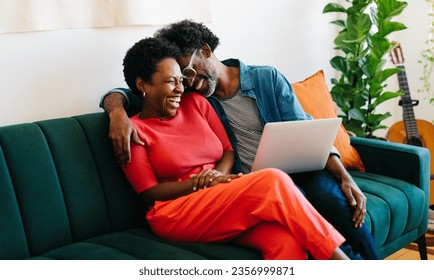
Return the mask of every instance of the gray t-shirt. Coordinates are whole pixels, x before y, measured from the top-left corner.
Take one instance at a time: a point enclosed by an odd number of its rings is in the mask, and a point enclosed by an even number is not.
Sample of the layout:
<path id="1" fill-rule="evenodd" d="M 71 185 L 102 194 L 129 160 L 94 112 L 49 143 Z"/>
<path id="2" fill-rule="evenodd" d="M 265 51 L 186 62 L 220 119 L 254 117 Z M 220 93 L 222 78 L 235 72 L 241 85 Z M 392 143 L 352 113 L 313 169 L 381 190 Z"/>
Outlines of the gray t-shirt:
<path id="1" fill-rule="evenodd" d="M 241 90 L 238 90 L 236 93 L 230 96 L 222 98 L 218 98 L 227 115 L 227 116 L 237 140 L 238 146 L 238 152 L 242 165 L 242 173 L 250 173 L 263 130 L 263 126 L 261 122 L 256 102 L 253 98 L 241 95 Z"/>

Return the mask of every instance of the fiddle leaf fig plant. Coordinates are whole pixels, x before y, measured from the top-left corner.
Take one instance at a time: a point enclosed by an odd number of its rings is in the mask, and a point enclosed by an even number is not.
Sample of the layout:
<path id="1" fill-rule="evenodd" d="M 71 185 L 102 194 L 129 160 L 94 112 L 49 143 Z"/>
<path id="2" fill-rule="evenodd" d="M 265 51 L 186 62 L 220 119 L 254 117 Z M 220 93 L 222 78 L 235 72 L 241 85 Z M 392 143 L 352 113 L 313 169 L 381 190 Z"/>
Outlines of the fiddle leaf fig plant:
<path id="1" fill-rule="evenodd" d="M 376 110 L 379 105 L 386 101 L 402 95 L 401 89 L 395 92 L 385 90 L 387 79 L 402 70 L 398 68 L 385 68 L 386 57 L 396 45 L 388 40 L 388 36 L 392 33 L 407 28 L 404 24 L 392 21 L 394 17 L 400 14 L 407 5 L 406 2 L 395 0 L 344 0 L 348 3 L 347 7 L 337 3 L 330 3 L 325 6 L 323 13 L 337 12 L 341 15 L 340 19 L 331 22 L 339 27 L 340 31 L 334 41 L 335 47 L 340 53 L 331 59 L 331 66 L 338 71 L 340 77 L 331 79 L 332 86 L 331 90 L 332 98 L 342 112 L 339 116 L 343 119 L 342 123 L 349 133 L 362 137 L 373 137 L 373 131 L 388 128 L 381 122 L 391 116 L 390 112 L 380 113 Z"/>

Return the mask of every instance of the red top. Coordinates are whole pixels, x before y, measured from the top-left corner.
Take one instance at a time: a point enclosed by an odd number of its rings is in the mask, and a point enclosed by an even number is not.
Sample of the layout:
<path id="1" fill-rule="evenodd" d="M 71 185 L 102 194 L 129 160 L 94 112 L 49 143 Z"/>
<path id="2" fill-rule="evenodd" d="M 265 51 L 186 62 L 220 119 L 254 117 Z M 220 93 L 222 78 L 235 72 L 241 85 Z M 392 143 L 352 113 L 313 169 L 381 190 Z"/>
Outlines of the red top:
<path id="1" fill-rule="evenodd" d="M 189 93 L 182 96 L 181 103 L 175 116 L 162 120 L 155 118 L 140 119 L 137 115 L 131 118 L 140 138 L 146 145 L 142 146 L 132 143 L 131 148 L 131 162 L 124 167 L 124 172 L 138 194 L 162 182 L 173 181 L 179 181 L 189 179 L 189 175 L 207 168 L 214 168 L 216 162 L 220 160 L 224 151 L 233 150 L 223 126 L 214 109 L 202 95 L 195 93 Z"/>

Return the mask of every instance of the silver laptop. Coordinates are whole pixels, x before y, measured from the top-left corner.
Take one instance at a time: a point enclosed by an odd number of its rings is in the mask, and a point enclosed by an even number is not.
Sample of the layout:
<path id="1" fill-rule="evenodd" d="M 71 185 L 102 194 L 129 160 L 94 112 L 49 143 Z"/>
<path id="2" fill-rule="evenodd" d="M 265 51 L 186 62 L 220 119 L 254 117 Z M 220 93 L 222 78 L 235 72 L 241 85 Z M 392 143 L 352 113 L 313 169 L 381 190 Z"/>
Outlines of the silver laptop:
<path id="1" fill-rule="evenodd" d="M 341 118 L 329 118 L 325 119 L 304 120 L 267 123 L 264 128 L 252 168 L 253 171 L 271 167 L 277 168 L 289 173 L 294 173 L 311 171 L 323 169 L 325 166 L 339 128 L 341 123 Z"/>

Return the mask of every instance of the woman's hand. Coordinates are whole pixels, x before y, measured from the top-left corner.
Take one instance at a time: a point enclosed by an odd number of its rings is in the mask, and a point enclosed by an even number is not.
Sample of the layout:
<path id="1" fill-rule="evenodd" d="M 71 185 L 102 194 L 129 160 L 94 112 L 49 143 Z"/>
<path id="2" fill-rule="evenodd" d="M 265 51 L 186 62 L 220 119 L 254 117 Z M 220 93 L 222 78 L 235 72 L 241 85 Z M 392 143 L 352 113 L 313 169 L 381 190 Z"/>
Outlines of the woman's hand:
<path id="1" fill-rule="evenodd" d="M 230 182 L 231 180 L 242 176 L 242 173 L 236 174 L 229 174 L 225 175 L 221 172 L 217 170 L 213 169 L 205 169 L 198 173 L 199 174 L 194 174 L 190 175 L 190 178 L 193 182 L 193 190 L 197 190 L 206 188 L 207 187 L 211 187 L 217 184 Z"/>

